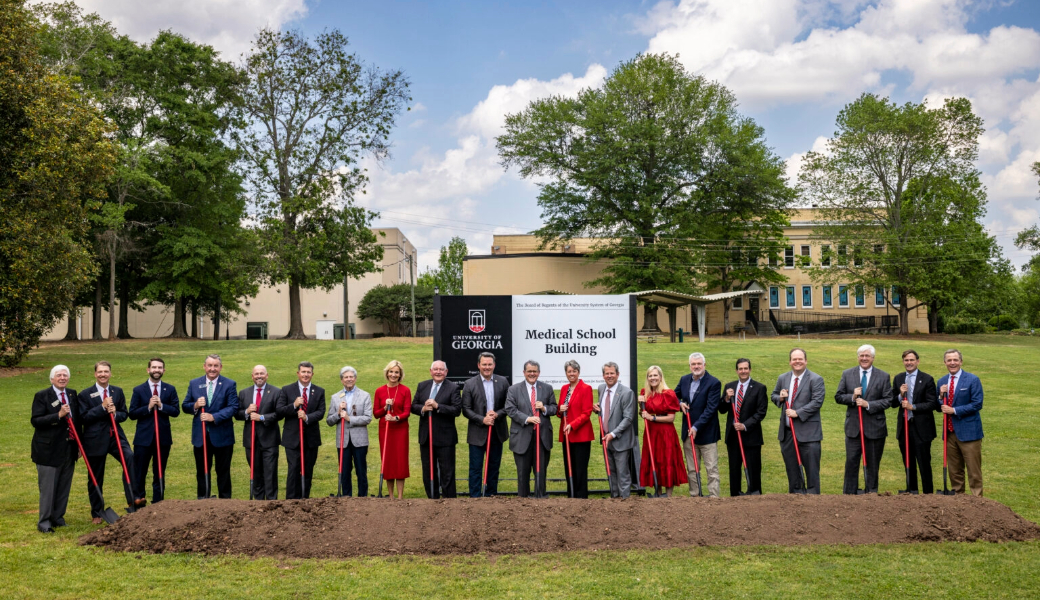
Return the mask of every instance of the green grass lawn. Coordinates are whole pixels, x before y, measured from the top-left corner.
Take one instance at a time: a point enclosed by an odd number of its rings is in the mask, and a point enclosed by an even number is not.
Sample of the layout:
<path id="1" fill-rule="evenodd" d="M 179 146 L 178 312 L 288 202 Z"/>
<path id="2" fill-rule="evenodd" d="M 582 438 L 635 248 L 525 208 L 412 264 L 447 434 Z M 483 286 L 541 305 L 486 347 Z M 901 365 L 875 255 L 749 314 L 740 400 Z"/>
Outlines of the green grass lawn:
<path id="1" fill-rule="evenodd" d="M 266 364 L 273 385 L 292 383 L 296 362 L 307 359 L 316 365 L 315 382 L 330 393 L 338 389 L 338 369 L 348 363 L 359 370 L 359 387 L 371 391 L 382 384 L 382 367 L 391 359 L 402 360 L 409 388 L 426 377 L 432 353 L 429 343 L 396 340 L 269 342 L 145 341 L 45 345 L 22 364 L 46 370 L 0 380 L 0 558 L 0 598 L 164 597 L 415 597 L 759 597 L 812 595 L 826 597 L 1036 597 L 1040 590 L 1040 542 L 1009 544 L 919 544 L 903 546 L 695 549 L 648 552 L 582 552 L 528 556 L 364 559 L 309 561 L 112 553 L 78 546 L 77 537 L 91 530 L 84 467 L 77 468 L 65 527 L 51 537 L 35 532 L 38 496 L 34 466 L 29 459 L 29 411 L 33 393 L 47 385 L 47 370 L 56 363 L 68 364 L 73 374 L 70 386 L 78 390 L 90 386 L 93 361 L 104 359 L 113 363 L 113 383 L 128 391 L 145 380 L 147 358 L 161 355 L 168 365 L 165 380 L 183 390 L 190 379 L 201 375 L 204 355 L 217 351 L 224 357 L 224 374 L 246 387 L 253 364 Z M 986 496 L 1004 503 L 1029 520 L 1040 521 L 1040 442 L 1035 395 L 1026 391 L 1028 376 L 1040 370 L 1040 339 L 1018 337 L 982 336 L 952 340 L 868 338 L 878 349 L 877 366 L 895 375 L 901 368 L 900 352 L 911 346 L 922 355 L 921 369 L 937 377 L 942 376 L 942 351 L 952 344 L 964 352 L 966 370 L 980 375 L 985 389 L 983 464 Z M 754 378 L 771 386 L 785 369 L 792 339 L 752 340 L 710 339 L 704 344 L 639 344 L 639 368 L 660 364 L 671 386 L 687 371 L 686 356 L 695 350 L 707 354 L 708 370 L 725 382 L 734 379 L 733 363 L 738 356 L 752 359 Z M 840 493 L 844 461 L 843 410 L 832 398 L 840 371 L 856 364 L 855 352 L 862 339 L 804 339 L 810 369 L 825 376 L 829 395 L 823 411 L 824 436 L 821 475 L 823 493 Z M 190 418 L 173 420 L 175 440 L 166 481 L 168 498 L 194 498 L 194 466 L 190 448 Z M 787 486 L 775 433 L 779 412 L 771 407 L 765 428 L 763 492 L 782 493 Z M 313 496 L 335 493 L 336 456 L 329 427 L 318 463 Z M 892 426 L 882 465 L 880 490 L 894 492 L 904 486 L 904 473 Z M 234 496 L 248 498 L 248 471 L 240 444 L 233 459 Z M 116 461 L 108 462 L 108 504 L 118 509 L 122 502 Z M 423 497 L 417 446 L 410 453 L 413 477 L 406 484 L 406 496 Z M 464 420 L 459 419 L 458 477 L 467 473 Z M 372 494 L 378 478 L 378 451 L 373 424 L 369 466 Z M 503 459 L 503 489 L 515 489 L 513 460 L 507 451 Z M 720 443 L 722 491 L 729 493 L 725 445 Z M 554 448 L 549 477 L 564 476 L 559 449 Z M 594 451 L 589 477 L 604 477 L 602 462 Z M 932 444 L 936 477 L 941 480 L 941 446 Z M 769 520 L 783 515 L 748 515 L 748 519 Z"/>

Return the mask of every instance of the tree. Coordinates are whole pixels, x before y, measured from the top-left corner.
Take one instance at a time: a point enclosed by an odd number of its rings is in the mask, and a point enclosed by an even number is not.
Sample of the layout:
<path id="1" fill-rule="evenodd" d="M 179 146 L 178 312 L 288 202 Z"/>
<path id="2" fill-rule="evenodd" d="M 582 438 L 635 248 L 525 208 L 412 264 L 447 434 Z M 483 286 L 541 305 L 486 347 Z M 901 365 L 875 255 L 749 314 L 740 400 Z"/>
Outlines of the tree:
<path id="1" fill-rule="evenodd" d="M 983 121 L 973 113 L 969 100 L 961 98 L 947 99 L 939 109 L 911 103 L 900 106 L 871 94 L 865 94 L 838 113 L 837 130 L 823 152 L 808 152 L 799 178 L 806 200 L 821 208 L 813 236 L 830 247 L 822 262 L 808 269 L 815 281 L 847 283 L 885 289 L 887 302 L 899 312 L 901 333 L 908 333 L 907 314 L 921 303 L 928 304 L 932 318 L 950 298 L 970 294 L 970 283 L 981 272 L 991 272 L 991 262 L 1000 260 L 999 247 L 983 230 L 979 221 L 985 213 L 985 195 L 975 163 Z M 897 294 L 887 293 L 895 286 Z"/>
<path id="2" fill-rule="evenodd" d="M 281 32 L 263 28 L 257 36 L 244 66 L 249 80 L 244 92 L 245 110 L 251 122 L 235 133 L 256 201 L 256 219 L 265 234 L 260 238 L 268 261 L 266 275 L 271 283 L 289 283 L 290 323 L 287 339 L 304 339 L 299 289 L 323 288 L 327 291 L 347 277 L 355 278 L 376 270 L 382 251 L 368 225 L 377 214 L 354 205 L 354 194 L 362 192 L 367 178 L 358 161 L 366 155 L 381 159 L 389 155 L 389 135 L 396 117 L 408 101 L 408 82 L 401 71 L 384 72 L 364 66 L 355 55 L 346 53 L 347 39 L 337 30 L 318 34 L 312 43 L 295 31 Z"/>
<path id="3" fill-rule="evenodd" d="M 735 98 L 725 87 L 686 72 L 675 56 L 646 54 L 618 66 L 600 88 L 582 90 L 576 98 L 550 97 L 532 102 L 524 111 L 506 116 L 506 132 L 496 140 L 504 166 L 517 167 L 524 178 L 543 177 L 538 198 L 544 225 L 536 231 L 543 247 L 556 247 L 576 237 L 596 237 L 589 261 L 608 260 L 600 278 L 584 283 L 589 287 L 601 286 L 616 295 L 655 288 L 693 293 L 706 257 L 692 248 L 712 236 L 697 225 L 712 219 L 720 223 L 735 202 L 771 219 L 778 217 L 775 206 L 785 206 L 791 196 L 784 191 L 779 162 L 764 145 L 759 127 L 737 114 Z M 656 326 L 656 306 L 645 305 L 644 327 Z"/>
<path id="4" fill-rule="evenodd" d="M 17 2 L 0 3 L 0 366 L 16 365 L 44 334 L 68 313 L 79 290 L 86 286 L 94 275 L 94 267 L 85 240 L 88 211 L 98 205 L 114 162 L 114 150 L 107 137 L 110 131 L 99 111 L 73 89 L 67 78 L 49 72 L 40 57 L 35 25 L 27 11 Z"/>
<path id="5" fill-rule="evenodd" d="M 438 266 L 435 270 L 428 267 L 425 271 L 417 276 L 416 285 L 439 289 L 439 293 L 449 295 L 463 295 L 463 260 L 468 253 L 468 246 L 465 240 L 458 236 L 453 236 L 449 242 L 448 246 L 441 246 L 438 262 Z"/>
<path id="6" fill-rule="evenodd" d="M 401 283 L 392 286 L 378 285 L 370 289 L 358 304 L 356 314 L 359 319 L 372 319 L 382 324 L 387 334 L 391 336 L 399 336 L 401 332 L 401 321 L 411 319 L 411 284 Z M 416 320 L 433 318 L 433 287 L 416 285 L 415 292 Z"/>

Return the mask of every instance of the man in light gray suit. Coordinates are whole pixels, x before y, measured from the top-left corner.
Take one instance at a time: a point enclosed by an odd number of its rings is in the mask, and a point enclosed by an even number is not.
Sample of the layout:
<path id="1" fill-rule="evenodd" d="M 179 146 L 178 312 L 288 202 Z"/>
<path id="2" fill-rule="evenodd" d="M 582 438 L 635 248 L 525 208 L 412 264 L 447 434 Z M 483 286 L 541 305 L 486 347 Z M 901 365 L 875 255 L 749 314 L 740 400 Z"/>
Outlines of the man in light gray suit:
<path id="1" fill-rule="evenodd" d="M 469 497 L 496 496 L 502 452 L 502 446 L 509 436 L 505 415 L 505 403 L 509 385 L 505 377 L 494 374 L 496 363 L 494 353 L 482 352 L 478 359 L 478 375 L 465 381 L 462 392 L 462 412 L 467 421 L 467 443 L 469 447 Z M 485 490 L 483 486 L 485 468 L 487 481 Z"/>
<path id="2" fill-rule="evenodd" d="M 367 466 L 368 438 L 368 425 L 372 422 L 373 410 L 370 394 L 356 386 L 357 372 L 352 366 L 344 366 L 339 373 L 344 388 L 332 395 L 326 420 L 328 425 L 335 426 L 342 421 L 343 430 L 336 429 L 336 449 L 342 448 L 342 465 L 340 487 L 342 495 L 348 497 L 352 496 L 351 472 L 356 469 L 358 482 L 358 497 L 368 496 Z"/>
<path id="3" fill-rule="evenodd" d="M 514 454 L 518 479 L 518 497 L 530 496 L 530 474 L 533 466 L 537 460 L 535 498 L 548 498 L 546 490 L 546 472 L 553 441 L 552 421 L 547 418 L 557 413 L 557 404 L 553 387 L 538 380 L 541 365 L 531 359 L 524 363 L 524 381 L 511 386 L 507 393 L 505 411 L 511 420 L 509 447 Z M 536 440 L 536 429 L 540 435 L 540 440 Z"/>
<path id="4" fill-rule="evenodd" d="M 593 411 L 601 415 L 605 434 L 601 431 L 601 439 L 606 445 L 610 471 L 609 484 L 611 497 L 629 498 L 632 486 L 632 453 L 637 444 L 635 412 L 635 395 L 631 389 L 618 382 L 619 368 L 615 362 L 608 362 L 601 368 L 605 383 L 598 388 L 599 403 L 593 405 Z"/>
<path id="5" fill-rule="evenodd" d="M 844 428 L 845 432 L 846 458 L 843 488 L 843 494 L 856 494 L 859 483 L 859 474 L 864 448 L 866 457 L 865 488 L 866 493 L 876 493 L 878 486 L 878 472 L 887 435 L 887 427 L 885 411 L 891 404 L 891 388 L 889 374 L 873 366 L 876 351 L 872 345 L 864 344 L 857 351 L 859 366 L 847 369 L 843 373 L 835 395 L 836 402 L 847 406 Z M 862 421 L 863 441 L 860 440 L 861 416 Z"/>
<path id="6" fill-rule="evenodd" d="M 789 363 L 792 370 L 779 376 L 771 396 L 772 400 L 781 410 L 778 438 L 789 482 L 789 493 L 806 492 L 814 494 L 820 494 L 819 472 L 821 455 L 822 427 L 819 412 L 825 398 L 825 384 L 823 378 L 807 369 L 807 355 L 802 348 L 793 348 L 789 354 Z M 799 457 L 806 473 L 804 480 L 798 463 Z M 797 437 L 797 452 L 794 442 Z"/>

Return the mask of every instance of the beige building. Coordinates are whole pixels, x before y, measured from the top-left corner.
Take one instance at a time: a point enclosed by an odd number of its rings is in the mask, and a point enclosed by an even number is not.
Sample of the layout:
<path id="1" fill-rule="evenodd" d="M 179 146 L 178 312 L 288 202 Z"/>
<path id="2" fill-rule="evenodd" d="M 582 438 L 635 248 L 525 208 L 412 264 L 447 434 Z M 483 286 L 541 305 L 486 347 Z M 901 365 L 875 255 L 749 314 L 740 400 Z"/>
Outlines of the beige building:
<path id="1" fill-rule="evenodd" d="M 374 320 L 357 320 L 356 305 L 370 289 L 380 284 L 388 286 L 411 281 L 409 268 L 417 258 L 416 249 L 398 228 L 373 228 L 385 252 L 380 264 L 382 271 L 347 281 L 350 318 L 356 337 L 370 337 L 383 331 L 383 326 Z M 242 303 L 245 314 L 235 316 L 230 323 L 221 323 L 221 338 L 227 335 L 233 339 L 247 338 L 247 330 L 254 332 L 265 330 L 269 340 L 288 334 L 289 324 L 288 284 L 281 284 L 276 286 L 262 286 L 257 296 Z M 326 292 L 320 289 L 301 290 L 301 308 L 305 334 L 310 337 L 334 331 L 334 325 L 344 323 L 344 302 L 343 283 Z M 136 338 L 148 338 L 169 336 L 173 328 L 173 307 L 150 306 L 141 311 L 131 311 L 128 317 L 129 333 Z M 92 318 L 92 308 L 81 309 L 78 326 L 80 339 L 90 338 Z M 60 340 L 66 335 L 68 324 L 66 320 L 45 335 L 44 340 Z M 212 338 L 213 324 L 209 318 L 200 318 L 199 329 L 201 338 Z M 108 333 L 108 310 L 102 312 L 103 333 Z"/>
<path id="2" fill-rule="evenodd" d="M 791 217 L 791 225 L 783 231 L 790 243 L 781 262 L 775 266 L 787 279 L 786 284 L 763 287 L 753 281 L 744 286 L 744 294 L 731 298 L 730 319 L 731 332 L 741 327 L 756 333 L 811 331 L 820 324 L 829 323 L 832 329 L 860 330 L 865 329 L 898 330 L 898 313 L 886 300 L 894 290 L 856 288 L 847 284 L 815 284 L 801 267 L 808 261 L 820 266 L 826 245 L 811 240 L 813 210 L 796 210 Z M 539 239 L 530 235 L 495 235 L 490 255 L 466 256 L 463 265 L 463 286 L 465 295 L 515 295 L 548 292 L 583 294 L 606 293 L 601 287 L 585 287 L 585 282 L 596 279 L 604 267 L 603 262 L 589 262 L 586 256 L 595 240 L 579 239 L 554 249 L 539 249 Z M 724 334 L 723 301 L 710 301 L 712 294 L 704 307 L 706 333 L 715 335 Z M 675 326 L 689 332 L 698 330 L 697 311 L 692 305 L 676 309 Z M 927 316 L 924 306 L 910 311 L 908 325 L 911 332 L 928 332 Z M 658 325 L 667 333 L 669 321 L 665 307 L 658 310 Z M 643 330 L 643 310 L 638 312 L 638 328 Z"/>

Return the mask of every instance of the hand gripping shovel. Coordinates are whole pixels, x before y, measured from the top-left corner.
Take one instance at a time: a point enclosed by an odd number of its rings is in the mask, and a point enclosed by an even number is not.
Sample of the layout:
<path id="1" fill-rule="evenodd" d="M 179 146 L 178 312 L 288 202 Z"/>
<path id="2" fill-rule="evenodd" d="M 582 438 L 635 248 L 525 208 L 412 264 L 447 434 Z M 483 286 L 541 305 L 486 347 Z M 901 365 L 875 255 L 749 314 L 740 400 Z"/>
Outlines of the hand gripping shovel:
<path id="1" fill-rule="evenodd" d="M 795 489 L 795 493 L 802 494 L 808 494 L 807 480 L 807 476 L 800 454 L 797 438 L 794 427 L 794 423 L 788 416 L 789 422 L 789 428 L 792 436 L 792 440 L 796 455 L 802 481 L 802 489 Z M 791 409 L 791 398 L 788 396 L 787 403 L 787 408 Z"/>
<path id="2" fill-rule="evenodd" d="M 69 425 L 69 429 L 72 433 L 88 471 L 89 477 L 101 500 L 101 504 L 105 505 L 101 489 L 98 485 L 89 462 L 87 458 L 80 439 L 72 420 L 71 415 L 67 416 Z M 112 508 L 106 507 L 100 516 L 106 523 L 111 524 L 116 522 L 119 517 Z"/>
<path id="3" fill-rule="evenodd" d="M 701 478 L 699 470 L 699 461 L 697 455 L 695 441 L 693 435 L 693 429 L 688 411 L 684 412 L 687 423 L 688 435 L 690 437 L 691 447 L 695 471 L 695 477 L 698 489 L 698 497 L 703 497 Z"/>
<path id="4" fill-rule="evenodd" d="M 112 435 L 116 442 L 119 450 L 120 461 L 123 471 L 125 484 L 124 491 L 128 503 L 127 510 L 127 514 L 136 512 L 136 507 L 134 499 L 131 480 L 122 447 L 121 440 L 118 435 L 118 431 L 114 415 L 109 413 L 112 426 Z"/>
<path id="5" fill-rule="evenodd" d="M 742 463 L 747 489 L 750 490 L 751 486 L 750 481 L 749 472 L 747 467 L 746 458 L 742 441 L 741 430 L 736 430 L 738 441 L 738 445 L 740 449 Z M 742 496 L 747 495 L 761 495 L 761 491 L 752 491 L 738 493 Z M 735 423 L 739 423 L 735 418 Z"/>
<path id="6" fill-rule="evenodd" d="M 947 459 L 947 431 L 949 415 L 944 412 L 942 428 L 943 434 L 943 488 L 942 495 L 955 495 L 955 491 L 949 489 L 947 483 L 948 470 Z M 948 401 L 948 394 L 944 394 L 943 399 L 943 404 L 946 405 Z"/>
<path id="7" fill-rule="evenodd" d="M 200 419 L 202 435 L 204 458 L 205 490 L 205 498 L 212 498 L 211 491 L 211 482 L 208 458 L 208 449 L 207 442 L 206 421 Z M 205 408 L 201 408 L 201 414 L 206 414 Z"/>
<path id="8" fill-rule="evenodd" d="M 857 406 L 859 419 L 859 428 L 861 448 L 862 467 L 864 480 L 864 488 L 855 490 L 857 495 L 863 495 L 868 493 L 866 489 L 867 485 L 867 462 L 865 448 L 865 443 L 862 412 L 862 406 Z"/>

